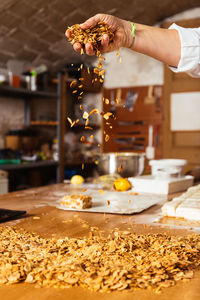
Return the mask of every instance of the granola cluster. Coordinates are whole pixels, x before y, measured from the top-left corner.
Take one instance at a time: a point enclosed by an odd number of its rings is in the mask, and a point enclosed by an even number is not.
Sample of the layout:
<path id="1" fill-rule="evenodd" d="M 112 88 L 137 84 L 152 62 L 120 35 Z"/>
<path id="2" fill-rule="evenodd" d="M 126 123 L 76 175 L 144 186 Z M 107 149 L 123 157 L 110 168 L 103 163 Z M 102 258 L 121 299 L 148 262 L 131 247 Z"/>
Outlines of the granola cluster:
<path id="1" fill-rule="evenodd" d="M 99 22 L 98 24 L 85 30 L 81 28 L 79 24 L 76 24 L 67 28 L 70 30 L 70 35 L 69 40 L 72 44 L 79 43 L 84 47 L 85 44 L 90 43 L 92 44 L 94 49 L 96 50 L 100 50 L 101 42 L 103 35 L 106 34 L 109 36 L 109 41 L 112 42 L 114 35 L 114 34 L 111 29 L 108 25 L 102 22 Z"/>
<path id="2" fill-rule="evenodd" d="M 120 291 L 126 289 L 152 289 L 158 292 L 163 288 L 175 285 L 177 281 L 183 280 L 187 280 L 193 277 L 194 270 L 198 268 L 200 264 L 200 236 L 196 235 L 192 235 L 184 237 L 169 236 L 165 234 L 156 234 L 138 235 L 128 232 L 120 232 L 116 230 L 107 236 L 93 227 L 88 237 L 56 239 L 54 238 L 43 238 L 35 234 L 29 233 L 24 230 L 10 227 L 0 227 L 0 284 L 11 284 L 19 282 L 35 283 L 40 286 L 48 286 L 62 288 L 67 288 L 75 286 L 80 286 L 94 291 L 109 292 L 116 290 Z"/>

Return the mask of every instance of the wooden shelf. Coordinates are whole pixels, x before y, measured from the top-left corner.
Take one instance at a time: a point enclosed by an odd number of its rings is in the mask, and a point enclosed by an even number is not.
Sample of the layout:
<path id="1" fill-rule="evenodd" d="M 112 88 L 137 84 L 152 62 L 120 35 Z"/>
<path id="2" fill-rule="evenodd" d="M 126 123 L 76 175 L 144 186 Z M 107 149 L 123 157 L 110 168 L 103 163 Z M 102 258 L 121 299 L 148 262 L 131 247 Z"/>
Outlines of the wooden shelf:
<path id="1" fill-rule="evenodd" d="M 14 164 L 10 164 L 0 165 L 0 169 L 3 170 L 15 170 L 24 169 L 37 168 L 55 166 L 55 167 L 58 166 L 58 162 L 54 161 L 39 161 L 37 162 L 28 163 Z"/>
<path id="2" fill-rule="evenodd" d="M 31 121 L 30 124 L 32 126 L 57 126 L 58 124 L 58 122 L 56 121 Z"/>
<path id="3" fill-rule="evenodd" d="M 96 164 L 92 161 L 67 161 L 66 163 L 65 161 L 65 165 L 66 167 L 73 166 L 81 166 L 82 164 L 87 165 L 91 165 Z"/>
<path id="4" fill-rule="evenodd" d="M 40 91 L 32 91 L 24 88 L 20 88 L 0 85 L 0 95 L 4 95 L 12 97 L 28 97 L 28 96 L 32 98 L 36 97 L 38 98 L 42 97 L 47 98 L 57 98 L 57 93 L 48 92 Z"/>

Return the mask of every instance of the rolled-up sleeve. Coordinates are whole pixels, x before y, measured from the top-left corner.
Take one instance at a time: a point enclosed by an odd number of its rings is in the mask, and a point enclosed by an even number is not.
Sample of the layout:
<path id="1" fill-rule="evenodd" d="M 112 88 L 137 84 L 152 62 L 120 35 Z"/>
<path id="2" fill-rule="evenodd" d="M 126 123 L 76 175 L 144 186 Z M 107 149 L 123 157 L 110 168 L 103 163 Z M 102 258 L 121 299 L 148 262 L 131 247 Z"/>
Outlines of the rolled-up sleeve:
<path id="1" fill-rule="evenodd" d="M 181 42 L 181 57 L 178 65 L 177 68 L 176 68 L 169 66 L 170 69 L 175 72 L 186 72 L 193 77 L 200 77 L 200 27 L 198 28 L 184 28 L 179 26 L 175 24 L 173 24 L 168 28 L 171 29 L 175 29 L 178 31 Z"/>

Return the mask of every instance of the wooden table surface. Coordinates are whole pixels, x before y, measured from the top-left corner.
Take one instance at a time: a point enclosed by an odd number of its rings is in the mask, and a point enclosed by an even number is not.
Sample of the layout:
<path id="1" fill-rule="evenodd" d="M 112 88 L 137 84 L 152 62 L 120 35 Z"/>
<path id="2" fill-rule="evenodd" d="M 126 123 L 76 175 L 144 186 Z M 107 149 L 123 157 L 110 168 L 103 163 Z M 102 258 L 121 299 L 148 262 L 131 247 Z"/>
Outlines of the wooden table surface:
<path id="1" fill-rule="evenodd" d="M 199 234 L 197 223 L 192 223 L 179 220 L 163 218 L 157 223 L 155 221 L 160 212 L 161 203 L 154 206 L 139 214 L 133 215 L 121 215 L 107 214 L 106 217 L 102 214 L 98 213 L 74 212 L 60 210 L 55 207 L 56 201 L 60 198 L 59 193 L 63 193 L 63 191 L 69 191 L 69 186 L 65 184 L 54 185 L 0 195 L 0 208 L 27 210 L 27 215 L 19 220 L 2 223 L 1 226 L 15 226 L 26 229 L 31 232 L 36 232 L 45 237 L 56 237 L 60 238 L 65 236 L 74 237 L 87 236 L 90 231 L 75 220 L 74 215 L 78 215 L 83 221 L 87 221 L 90 226 L 96 226 L 100 229 L 108 232 L 115 228 L 133 231 L 137 233 L 154 233 L 167 232 L 172 235 L 180 235 L 191 234 L 196 230 Z M 23 283 L 12 285 L 0 285 L 0 297 L 4 300 L 31 300 L 39 298 L 40 300 L 77 299 L 114 300 L 127 300 L 131 299 L 138 300 L 151 300 L 156 299 L 169 300 L 193 300 L 200 299 L 200 271 L 196 271 L 193 279 L 186 283 L 181 282 L 174 286 L 169 288 L 165 288 L 161 294 L 155 294 L 154 292 L 146 290 L 134 291 L 127 291 L 108 293 L 96 293 L 80 288 L 61 289 L 51 288 L 37 288 L 32 284 L 27 284 Z M 62 222 L 65 220 L 73 220 L 69 222 Z M 40 216 L 36 220 L 34 216 Z"/>

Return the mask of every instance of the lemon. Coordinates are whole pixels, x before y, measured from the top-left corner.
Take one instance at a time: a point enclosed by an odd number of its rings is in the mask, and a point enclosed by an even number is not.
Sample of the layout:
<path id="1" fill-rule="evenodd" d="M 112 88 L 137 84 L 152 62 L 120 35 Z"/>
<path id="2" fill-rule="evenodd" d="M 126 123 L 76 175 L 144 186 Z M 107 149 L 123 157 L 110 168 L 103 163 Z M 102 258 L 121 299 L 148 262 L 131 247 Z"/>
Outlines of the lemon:
<path id="1" fill-rule="evenodd" d="M 77 184 L 83 184 L 85 180 L 84 179 L 81 175 L 74 175 L 73 177 L 72 175 L 71 182 L 71 183 L 77 185 L 75 184 L 79 185 Z"/>
<path id="2" fill-rule="evenodd" d="M 118 191 L 126 191 L 130 189 L 131 188 L 131 184 L 128 180 L 127 178 L 118 178 L 120 179 L 116 179 L 113 184 L 114 189 Z"/>

